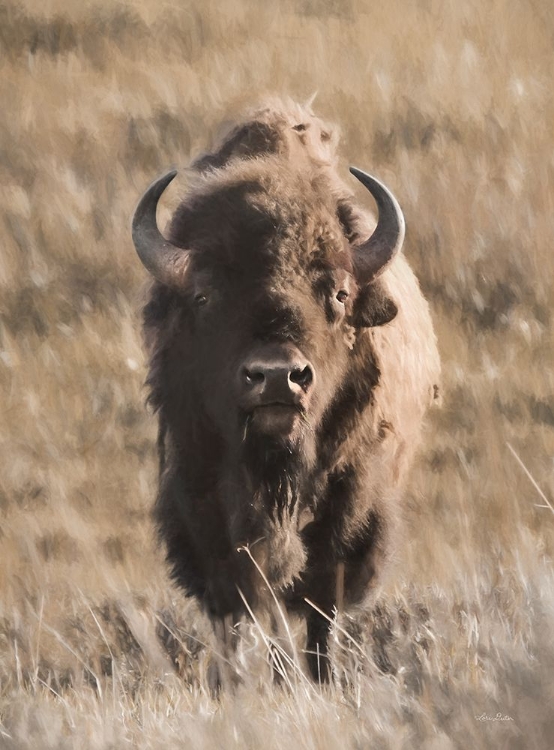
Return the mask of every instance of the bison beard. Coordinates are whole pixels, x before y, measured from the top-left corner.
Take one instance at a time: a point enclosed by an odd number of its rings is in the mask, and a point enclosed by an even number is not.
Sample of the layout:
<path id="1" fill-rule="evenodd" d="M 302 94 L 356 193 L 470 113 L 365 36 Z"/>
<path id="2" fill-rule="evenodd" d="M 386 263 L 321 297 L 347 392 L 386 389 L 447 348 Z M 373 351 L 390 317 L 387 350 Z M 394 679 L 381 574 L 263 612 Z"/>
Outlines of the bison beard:
<path id="1" fill-rule="evenodd" d="M 246 437 L 242 445 L 241 462 L 247 473 L 253 494 L 262 509 L 275 521 L 282 523 L 288 519 L 292 519 L 296 513 L 301 489 L 305 485 L 309 470 L 309 467 L 301 441 L 293 441 L 260 434 L 246 426 Z"/>
<path id="2" fill-rule="evenodd" d="M 336 173 L 333 131 L 304 108 L 261 109 L 252 120 L 240 123 L 216 152 L 196 161 L 197 184 L 175 213 L 167 240 L 156 226 L 156 204 L 175 172 L 158 179 L 140 200 L 133 222 L 133 238 L 141 261 L 155 279 L 143 321 L 150 353 L 149 398 L 159 414 L 161 475 L 156 517 L 176 582 L 203 604 L 226 651 L 229 631 L 220 625 L 247 613 L 242 594 L 258 616 L 273 606 L 260 570 L 288 609 L 302 614 L 307 620 L 307 662 L 314 679 L 329 677 L 328 620 L 305 604 L 308 598 L 329 617 L 344 598 L 345 607 L 369 600 L 395 549 L 395 532 L 401 517 L 401 491 L 407 469 L 420 441 L 423 416 L 435 393 L 440 366 L 430 314 L 413 273 L 400 253 L 404 235 L 403 215 L 395 199 L 383 185 L 359 170 L 350 170 L 375 198 L 380 216 L 376 228 Z M 253 559 L 239 550 L 248 547 Z"/>

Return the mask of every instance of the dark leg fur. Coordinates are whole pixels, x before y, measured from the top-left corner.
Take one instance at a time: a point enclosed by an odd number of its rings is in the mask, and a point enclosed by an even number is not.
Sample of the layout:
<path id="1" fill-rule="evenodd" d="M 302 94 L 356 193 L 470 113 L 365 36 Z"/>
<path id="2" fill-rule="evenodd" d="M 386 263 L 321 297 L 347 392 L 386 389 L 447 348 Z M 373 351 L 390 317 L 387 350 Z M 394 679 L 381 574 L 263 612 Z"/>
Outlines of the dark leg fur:
<path id="1" fill-rule="evenodd" d="M 309 672 L 313 679 L 319 683 L 324 683 L 329 681 L 332 673 L 328 650 L 328 643 L 330 622 L 316 611 L 312 609 L 307 615 L 307 651 L 306 655 Z"/>
<path id="2" fill-rule="evenodd" d="M 362 533 L 340 550 L 331 535 L 332 525 L 314 523 L 305 528 L 304 541 L 308 550 L 308 567 L 303 582 L 297 585 L 289 603 L 292 609 L 302 608 L 307 618 L 307 662 L 312 677 L 320 682 L 328 681 L 332 673 L 328 645 L 330 622 L 336 610 L 342 611 L 342 604 L 346 606 L 360 603 L 370 594 L 385 566 L 388 535 L 388 528 L 380 519 L 370 516 Z M 324 612 L 327 618 L 303 602 L 304 598 L 308 599 Z"/>

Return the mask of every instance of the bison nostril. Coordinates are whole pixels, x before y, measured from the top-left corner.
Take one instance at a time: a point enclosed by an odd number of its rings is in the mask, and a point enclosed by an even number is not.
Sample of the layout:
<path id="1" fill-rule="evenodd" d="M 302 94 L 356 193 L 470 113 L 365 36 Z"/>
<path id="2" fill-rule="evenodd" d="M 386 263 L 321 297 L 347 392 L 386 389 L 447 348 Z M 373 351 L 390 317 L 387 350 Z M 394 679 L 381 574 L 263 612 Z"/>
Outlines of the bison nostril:
<path id="1" fill-rule="evenodd" d="M 249 385 L 258 385 L 264 382 L 265 378 L 264 373 L 259 370 L 250 370 L 245 367 L 243 371 L 244 376 L 246 381 Z"/>
<path id="2" fill-rule="evenodd" d="M 292 370 L 289 374 L 289 380 L 293 383 L 299 385 L 305 389 L 312 383 L 313 379 L 313 375 L 311 367 L 307 365 L 302 369 L 296 369 Z"/>

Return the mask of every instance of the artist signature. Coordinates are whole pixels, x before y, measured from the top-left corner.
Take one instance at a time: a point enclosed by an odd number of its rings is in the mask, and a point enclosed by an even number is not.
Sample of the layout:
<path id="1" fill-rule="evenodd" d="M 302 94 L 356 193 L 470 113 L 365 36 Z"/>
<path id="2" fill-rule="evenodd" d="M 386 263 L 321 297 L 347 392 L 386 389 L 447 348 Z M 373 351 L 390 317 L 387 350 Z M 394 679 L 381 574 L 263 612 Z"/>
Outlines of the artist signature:
<path id="1" fill-rule="evenodd" d="M 511 716 L 502 714 L 503 713 L 498 712 L 495 716 L 491 716 L 485 713 L 480 715 L 476 715 L 475 718 L 478 721 L 490 721 L 494 722 L 501 721 L 515 721 Z"/>

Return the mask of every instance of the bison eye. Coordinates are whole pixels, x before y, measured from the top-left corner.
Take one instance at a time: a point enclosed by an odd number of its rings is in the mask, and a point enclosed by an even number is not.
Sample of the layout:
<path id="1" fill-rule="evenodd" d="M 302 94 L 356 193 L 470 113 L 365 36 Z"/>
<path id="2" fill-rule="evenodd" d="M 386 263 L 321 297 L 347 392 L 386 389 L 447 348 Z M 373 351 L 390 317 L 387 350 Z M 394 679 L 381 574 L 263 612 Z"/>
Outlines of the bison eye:
<path id="1" fill-rule="evenodd" d="M 348 298 L 349 295 L 347 291 L 343 290 L 340 290 L 336 295 L 336 299 L 342 304 L 344 304 Z"/>
<path id="2" fill-rule="evenodd" d="M 208 299 L 207 295 L 200 293 L 196 295 L 195 294 L 194 301 L 195 305 L 198 306 L 202 306 L 206 304 L 208 300 Z"/>

